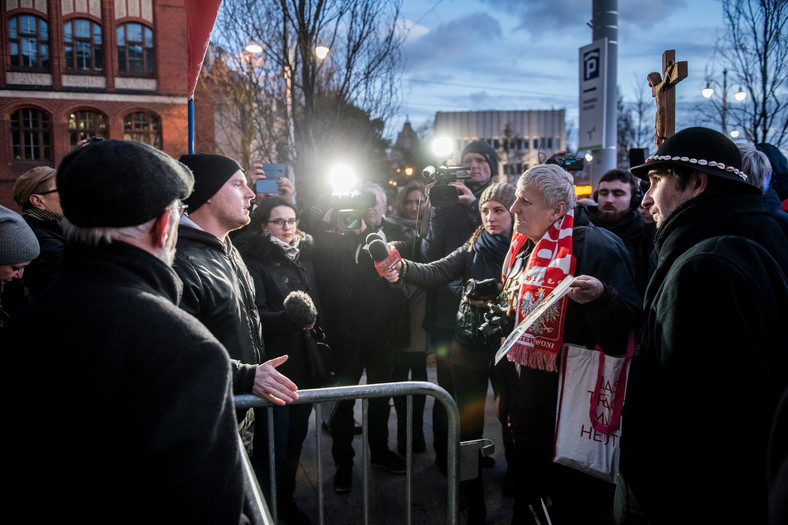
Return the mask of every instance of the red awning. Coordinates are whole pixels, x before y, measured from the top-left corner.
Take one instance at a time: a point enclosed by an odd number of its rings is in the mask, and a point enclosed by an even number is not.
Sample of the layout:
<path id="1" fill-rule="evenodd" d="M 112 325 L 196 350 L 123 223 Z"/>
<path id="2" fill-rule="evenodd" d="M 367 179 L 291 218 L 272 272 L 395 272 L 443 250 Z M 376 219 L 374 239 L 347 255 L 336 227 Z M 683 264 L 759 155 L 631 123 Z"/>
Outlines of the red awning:
<path id="1" fill-rule="evenodd" d="M 185 0 L 187 27 L 188 51 L 188 100 L 193 99 L 197 81 L 222 0 Z"/>

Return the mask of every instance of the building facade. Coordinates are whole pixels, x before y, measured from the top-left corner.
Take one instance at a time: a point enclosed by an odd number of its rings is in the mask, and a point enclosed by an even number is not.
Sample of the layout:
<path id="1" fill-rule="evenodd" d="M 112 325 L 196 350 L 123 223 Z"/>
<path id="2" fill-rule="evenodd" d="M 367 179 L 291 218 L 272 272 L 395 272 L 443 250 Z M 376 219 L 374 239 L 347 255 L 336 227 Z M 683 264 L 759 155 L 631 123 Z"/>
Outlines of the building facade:
<path id="1" fill-rule="evenodd" d="M 553 154 L 566 149 L 565 109 L 552 110 L 436 112 L 433 131 L 435 137 L 446 136 L 454 139 L 454 161 L 456 165 L 462 160 L 457 158 L 465 145 L 474 140 L 481 140 L 486 142 L 498 152 L 500 163 L 499 168 L 500 180 L 514 183 L 524 171 L 530 167 L 543 162 Z"/>
<path id="2" fill-rule="evenodd" d="M 11 198 L 13 184 L 17 177 L 32 167 L 40 165 L 56 166 L 83 139 L 94 136 L 109 139 L 134 140 L 147 143 L 177 158 L 188 151 L 187 52 L 186 14 L 183 0 L 3 0 L 0 14 L 0 204 L 17 210 Z M 206 114 L 212 114 L 212 102 L 200 91 L 195 96 L 195 114 L 207 105 Z M 213 129 L 206 130 L 202 119 L 202 130 L 212 140 Z M 200 150 L 199 135 L 194 148 Z"/>

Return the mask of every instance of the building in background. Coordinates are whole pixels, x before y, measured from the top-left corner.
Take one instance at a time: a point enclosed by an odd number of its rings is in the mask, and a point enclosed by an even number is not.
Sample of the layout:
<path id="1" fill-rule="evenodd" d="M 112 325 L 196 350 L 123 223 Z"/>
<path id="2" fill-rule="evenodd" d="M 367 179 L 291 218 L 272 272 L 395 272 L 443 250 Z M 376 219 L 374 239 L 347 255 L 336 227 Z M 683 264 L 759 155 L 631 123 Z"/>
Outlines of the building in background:
<path id="1" fill-rule="evenodd" d="M 188 151 L 187 56 L 186 14 L 183 0 L 4 0 L 0 5 L 0 181 L 0 204 L 16 209 L 11 197 L 12 187 L 17 177 L 32 167 L 42 165 L 56 167 L 62 158 L 74 148 L 79 140 L 92 136 L 145 142 L 177 158 Z M 195 111 L 200 123 L 199 134 L 195 134 L 195 151 L 209 151 L 213 142 L 213 114 L 210 94 L 198 89 L 195 98 Z"/>
<path id="2" fill-rule="evenodd" d="M 462 160 L 457 157 L 467 143 L 476 140 L 485 141 L 497 151 L 500 161 L 499 172 L 502 181 L 514 183 L 524 171 L 530 167 L 543 162 L 553 154 L 566 149 L 565 109 L 552 110 L 484 111 L 449 112 L 436 112 L 433 130 L 434 137 L 447 136 L 454 139 L 454 163 L 458 164 Z"/>

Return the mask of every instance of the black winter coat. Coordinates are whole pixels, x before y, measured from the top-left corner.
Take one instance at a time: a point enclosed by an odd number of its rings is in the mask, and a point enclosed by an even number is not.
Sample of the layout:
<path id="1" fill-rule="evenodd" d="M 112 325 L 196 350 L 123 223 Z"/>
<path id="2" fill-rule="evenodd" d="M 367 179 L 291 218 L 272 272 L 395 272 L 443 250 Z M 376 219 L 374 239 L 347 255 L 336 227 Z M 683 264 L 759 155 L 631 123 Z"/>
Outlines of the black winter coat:
<path id="1" fill-rule="evenodd" d="M 311 384 L 307 372 L 307 362 L 305 342 L 306 333 L 302 327 L 293 323 L 284 307 L 284 300 L 291 291 L 302 291 L 308 293 L 318 310 L 318 315 L 322 311 L 318 295 L 313 264 L 315 253 L 315 245 L 312 237 L 308 235 L 298 243 L 300 251 L 297 260 L 293 261 L 286 257 L 281 248 L 261 233 L 249 231 L 236 238 L 235 244 L 245 262 L 253 280 L 256 292 L 255 302 L 259 312 L 263 328 L 263 334 L 268 355 L 274 357 L 287 354 L 289 359 L 277 369 L 302 388 L 312 388 L 320 385 Z M 315 326 L 320 327 L 320 314 Z"/>
<path id="2" fill-rule="evenodd" d="M 182 224 L 179 228 L 175 261 L 173 267 L 183 282 L 183 295 L 180 305 L 183 309 L 198 318 L 226 348 L 233 362 L 234 394 L 252 394 L 256 366 L 267 359 L 265 352 L 259 315 L 255 303 L 255 292 L 247 268 L 235 247 L 228 241 L 229 250 L 214 235 Z"/>
<path id="3" fill-rule="evenodd" d="M 404 317 L 406 310 L 406 294 L 401 286 L 389 284 L 387 280 L 379 275 L 368 252 L 363 249 L 367 236 L 377 230 L 368 229 L 360 235 L 353 232 L 341 234 L 326 232 L 314 233 L 321 257 L 316 269 L 324 308 L 323 313 L 329 339 L 340 351 L 351 340 L 361 341 L 369 347 L 389 350 L 399 347 L 408 336 L 407 323 Z M 384 219 L 382 226 L 387 241 L 407 240 L 402 226 Z"/>
<path id="4" fill-rule="evenodd" d="M 181 284 L 172 270 L 156 257 L 127 243 L 96 246 L 66 245 L 60 273 L 46 289 L 10 321 L 0 335 L 5 362 L 2 368 L 4 431 L 3 472 L 8 481 L 3 513 L 7 523 L 157 523 L 238 524 L 243 505 L 243 481 L 233 401 L 229 358 L 224 348 L 201 323 L 177 307 Z M 22 371 L 29 375 L 24 392 L 18 387 Z"/>
<path id="5" fill-rule="evenodd" d="M 654 239 L 656 232 L 656 225 L 652 222 L 646 222 L 638 210 L 630 210 L 625 216 L 615 223 L 599 222 L 596 209 L 591 209 L 589 213 L 590 220 L 596 225 L 611 231 L 622 239 L 632 259 L 635 275 L 636 285 L 642 299 L 651 274 L 650 256 L 654 250 Z"/>
<path id="6" fill-rule="evenodd" d="M 621 356 L 626 353 L 629 333 L 637 328 L 640 316 L 640 298 L 635 287 L 630 257 L 620 238 L 609 231 L 591 224 L 582 207 L 578 206 L 575 210 L 575 222 L 573 234 L 573 254 L 577 260 L 575 275 L 588 275 L 598 278 L 604 285 L 603 295 L 593 301 L 583 304 L 568 300 L 563 342 L 593 349 L 597 344 L 608 354 Z M 559 374 L 522 366 L 521 370 L 522 382 L 526 387 L 525 395 L 518 399 L 511 399 L 512 410 L 517 416 L 517 424 L 513 424 L 514 440 L 528 441 L 538 450 L 551 455 L 554 442 L 556 407 Z M 529 241 L 519 255 L 526 258 L 535 245 Z"/>
<path id="7" fill-rule="evenodd" d="M 768 436 L 775 407 L 788 382 L 788 279 L 788 243 L 761 203 L 761 195 L 712 196 L 705 193 L 678 206 L 657 232 L 658 265 L 647 289 L 644 305 L 644 325 L 639 348 L 632 363 L 622 421 L 621 472 L 633 490 L 651 523 L 766 523 L 767 496 L 766 473 Z"/>
<path id="8" fill-rule="evenodd" d="M 23 280 L 31 297 L 35 297 L 53 278 L 55 274 L 59 269 L 64 246 L 64 239 L 60 223 L 54 220 L 43 220 L 25 213 L 22 216 L 26 222 L 30 226 L 39 242 L 41 254 L 24 269 Z"/>

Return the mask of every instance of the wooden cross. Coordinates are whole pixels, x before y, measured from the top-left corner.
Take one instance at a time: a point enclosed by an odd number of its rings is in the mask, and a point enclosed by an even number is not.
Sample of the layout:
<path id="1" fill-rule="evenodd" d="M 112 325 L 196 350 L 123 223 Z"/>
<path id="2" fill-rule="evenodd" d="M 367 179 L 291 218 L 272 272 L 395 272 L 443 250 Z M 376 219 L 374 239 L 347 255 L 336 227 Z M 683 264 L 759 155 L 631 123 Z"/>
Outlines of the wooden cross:
<path id="1" fill-rule="evenodd" d="M 656 101 L 657 108 L 655 122 L 655 131 L 654 140 L 657 148 L 669 137 L 675 133 L 675 85 L 688 76 L 687 61 L 675 63 L 675 50 L 666 50 L 662 56 L 662 69 L 664 77 L 657 72 L 650 73 L 647 78 L 649 85 L 652 89 L 652 95 Z"/>

